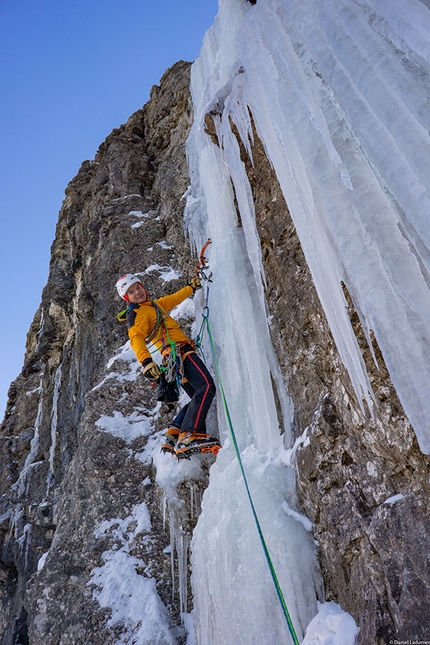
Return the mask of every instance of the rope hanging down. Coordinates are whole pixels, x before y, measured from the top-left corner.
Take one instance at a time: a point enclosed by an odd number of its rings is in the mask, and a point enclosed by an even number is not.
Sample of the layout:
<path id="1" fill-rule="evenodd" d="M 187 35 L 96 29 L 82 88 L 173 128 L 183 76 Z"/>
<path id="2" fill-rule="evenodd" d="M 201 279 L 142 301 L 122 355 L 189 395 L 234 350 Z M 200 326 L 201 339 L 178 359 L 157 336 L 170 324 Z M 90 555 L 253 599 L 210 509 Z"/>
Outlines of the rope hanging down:
<path id="1" fill-rule="evenodd" d="M 203 319 L 199 333 L 196 339 L 196 344 L 201 350 L 201 341 L 205 328 L 207 331 L 209 340 L 217 379 L 227 423 L 237 459 L 244 482 L 248 498 L 260 540 L 280 604 L 294 645 L 300 645 L 280 584 L 267 546 L 261 526 L 255 507 L 250 490 L 239 448 L 233 426 L 221 377 L 213 338 L 209 321 L 209 309 L 208 305 L 209 293 L 209 285 L 207 290 L 205 306 L 202 313 Z"/>

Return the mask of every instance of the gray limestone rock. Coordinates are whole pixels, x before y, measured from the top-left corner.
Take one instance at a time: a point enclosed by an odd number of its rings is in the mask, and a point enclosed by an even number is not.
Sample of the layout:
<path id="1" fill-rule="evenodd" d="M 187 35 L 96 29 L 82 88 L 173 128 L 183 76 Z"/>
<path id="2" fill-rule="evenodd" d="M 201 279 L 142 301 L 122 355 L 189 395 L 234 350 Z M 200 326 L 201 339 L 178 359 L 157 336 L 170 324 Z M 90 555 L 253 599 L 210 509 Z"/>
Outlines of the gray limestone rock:
<path id="1" fill-rule="evenodd" d="M 149 437 L 145 435 L 129 442 L 104 431 L 97 421 L 102 417 L 138 415 L 141 423 L 149 422 L 157 433 L 165 427 L 172 411 L 156 402 L 155 394 L 142 377 L 129 381 L 131 366 L 119 356 L 110 367 L 108 362 L 128 340 L 126 326 L 115 318 L 122 305 L 115 291 L 115 281 L 123 272 L 145 272 L 149 266 L 171 267 L 183 276 L 165 284 L 156 268 L 145 275 L 145 286 L 154 298 L 182 287 L 194 269 L 183 229 L 183 196 L 188 186 L 185 142 L 192 118 L 189 84 L 189 63 L 179 62 L 163 76 L 159 86 L 152 89 L 150 102 L 106 138 L 93 161 L 86 161 L 67 188 L 53 243 L 48 283 L 28 335 L 24 369 L 10 388 L 7 411 L 1 430 L 1 507 L 0 642 L 5 645 L 28 640 L 32 645 L 103 644 L 114 643 L 118 626 L 109 626 L 109 612 L 94 599 L 90 573 L 102 565 L 105 549 L 126 548 L 147 565 L 140 575 L 157 580 L 157 592 L 170 613 L 171 630 L 179 644 L 185 635 L 179 619 L 178 583 L 172 586 L 171 557 L 164 552 L 171 542 L 162 490 L 156 485 L 153 465 L 141 459 Z M 118 541 L 114 528 L 95 536 L 103 521 L 124 521 L 143 500 L 150 512 L 152 531 Z M 202 483 L 194 483 L 196 500 Z"/>
<path id="2" fill-rule="evenodd" d="M 156 403 L 156 395 L 141 378 L 131 378 L 134 367 L 120 349 L 127 340 L 125 328 L 115 320 L 122 303 L 115 299 L 114 282 L 124 271 L 143 272 L 150 295 L 162 295 L 183 285 L 193 266 L 183 224 L 184 195 L 189 183 L 184 144 L 192 121 L 188 63 L 180 62 L 164 75 L 159 86 L 152 89 L 150 102 L 106 138 L 93 161 L 86 161 L 67 188 L 53 245 L 49 279 L 28 334 L 24 368 L 10 389 L 6 415 L 1 428 L 0 501 L 0 643 L 42 645 L 109 645 L 130 629 L 124 621 L 115 620 L 101 599 L 99 582 L 109 558 L 124 553 L 142 563 L 132 573 L 140 581 L 152 579 L 166 612 L 158 643 L 185 641 L 179 613 L 191 608 L 186 552 L 208 476 L 208 462 L 184 481 L 169 502 L 157 481 L 152 457 L 159 448 L 159 435 L 173 411 Z M 299 493 L 304 512 L 312 519 L 327 600 L 336 600 L 360 625 L 359 643 L 384 645 L 391 639 L 426 639 L 430 633 L 430 617 L 422 602 L 430 597 L 429 560 L 430 545 L 429 458 L 421 453 L 374 340 L 370 351 L 346 284 L 344 294 L 376 398 L 373 414 L 356 397 L 329 330 L 289 210 L 260 141 L 255 135 L 252 165 L 243 153 L 253 193 L 265 271 L 272 337 L 294 410 L 293 433 L 298 442 L 296 464 Z M 132 418 L 152 431 L 125 438 L 105 431 L 110 418 Z M 182 272 L 181 278 L 164 284 L 156 265 Z M 153 529 L 149 532 L 138 511 L 145 504 Z M 207 135 L 219 145 L 210 115 L 206 120 Z"/>

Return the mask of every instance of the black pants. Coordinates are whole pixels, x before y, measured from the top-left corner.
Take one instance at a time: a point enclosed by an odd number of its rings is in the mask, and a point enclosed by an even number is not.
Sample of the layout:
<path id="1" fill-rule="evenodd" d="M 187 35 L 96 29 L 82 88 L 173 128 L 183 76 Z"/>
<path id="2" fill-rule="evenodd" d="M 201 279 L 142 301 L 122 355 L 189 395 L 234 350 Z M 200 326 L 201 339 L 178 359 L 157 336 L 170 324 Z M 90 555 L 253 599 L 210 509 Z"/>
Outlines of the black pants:
<path id="1" fill-rule="evenodd" d="M 190 352 L 183 360 L 183 366 L 184 374 L 186 381 L 181 385 L 191 399 L 189 403 L 181 409 L 179 413 L 172 422 L 172 426 L 178 427 L 183 432 L 206 433 L 206 418 L 208 411 L 216 392 L 215 384 L 211 376 L 204 363 L 195 352 Z"/>

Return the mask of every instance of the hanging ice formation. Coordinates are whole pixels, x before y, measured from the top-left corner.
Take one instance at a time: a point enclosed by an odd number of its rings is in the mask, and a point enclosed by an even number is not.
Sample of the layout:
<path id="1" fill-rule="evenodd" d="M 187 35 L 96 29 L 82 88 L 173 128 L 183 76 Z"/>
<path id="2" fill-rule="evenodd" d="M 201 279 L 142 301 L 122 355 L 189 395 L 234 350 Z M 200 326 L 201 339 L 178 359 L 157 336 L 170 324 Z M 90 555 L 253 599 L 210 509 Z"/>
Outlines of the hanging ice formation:
<path id="1" fill-rule="evenodd" d="M 187 198 L 187 221 L 198 248 L 211 236 L 211 264 L 216 278 L 211 286 L 211 317 L 222 373 L 243 458 L 286 599 L 299 637 L 316 611 L 312 569 L 312 546 L 302 525 L 281 509 L 284 501 L 295 507 L 294 478 L 283 450 L 269 373 L 275 376 L 288 432 L 288 406 L 270 343 L 263 287 L 264 278 L 251 191 L 231 126 L 232 122 L 251 156 L 252 131 L 250 114 L 280 183 L 336 343 L 360 402 L 372 409 L 373 398 L 364 363 L 348 317 L 342 282 L 350 292 L 368 338 L 372 329 L 399 396 L 424 452 L 430 452 L 430 290 L 430 229 L 428 225 L 430 161 L 430 11 L 418 0 L 349 0 L 261 0 L 254 6 L 241 0 L 220 0 L 219 13 L 192 68 L 192 92 L 195 114 L 188 145 L 191 185 Z M 274 598 L 251 521 L 238 468 L 227 440 L 228 432 L 220 414 L 222 438 L 227 447 L 218 454 L 193 540 L 194 613 L 199 643 L 287 642 L 286 629 L 274 611 Z M 204 130 L 205 114 L 213 117 L 220 146 L 216 146 Z M 237 226 L 234 196 L 240 212 L 242 228 Z"/>
<path id="2" fill-rule="evenodd" d="M 194 127 L 188 147 L 193 173 L 191 194 L 200 201 L 201 211 L 207 208 L 212 236 L 230 199 L 219 194 L 209 168 L 213 145 L 203 131 L 203 116 L 210 111 L 216 118 L 223 147 L 223 173 L 232 177 L 244 226 L 248 253 L 258 285 L 261 270 L 250 191 L 229 122 L 235 123 L 245 145 L 252 139 L 249 111 L 279 181 L 294 222 L 322 304 L 338 348 L 358 397 L 372 407 L 372 392 L 346 310 L 342 281 L 350 292 L 367 336 L 373 330 L 398 394 L 424 452 L 430 452 L 430 342 L 430 227 L 427 220 L 430 207 L 430 10 L 419 0 L 411 0 L 406 4 L 396 0 L 263 0 L 253 7 L 246 3 L 220 1 L 220 11 L 193 68 Z"/>

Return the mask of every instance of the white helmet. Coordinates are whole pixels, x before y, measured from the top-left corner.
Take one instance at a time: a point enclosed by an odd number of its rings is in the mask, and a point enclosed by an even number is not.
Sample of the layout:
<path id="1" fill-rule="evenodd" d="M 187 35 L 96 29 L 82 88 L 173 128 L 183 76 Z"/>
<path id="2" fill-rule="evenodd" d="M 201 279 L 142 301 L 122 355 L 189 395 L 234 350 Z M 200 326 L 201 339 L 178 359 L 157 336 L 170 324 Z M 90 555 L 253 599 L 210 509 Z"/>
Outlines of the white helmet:
<path id="1" fill-rule="evenodd" d="M 138 283 L 142 284 L 141 279 L 137 276 L 133 274 L 124 274 L 116 281 L 116 286 L 119 296 L 123 299 L 127 301 L 128 299 L 126 296 L 128 290 L 133 284 Z"/>

